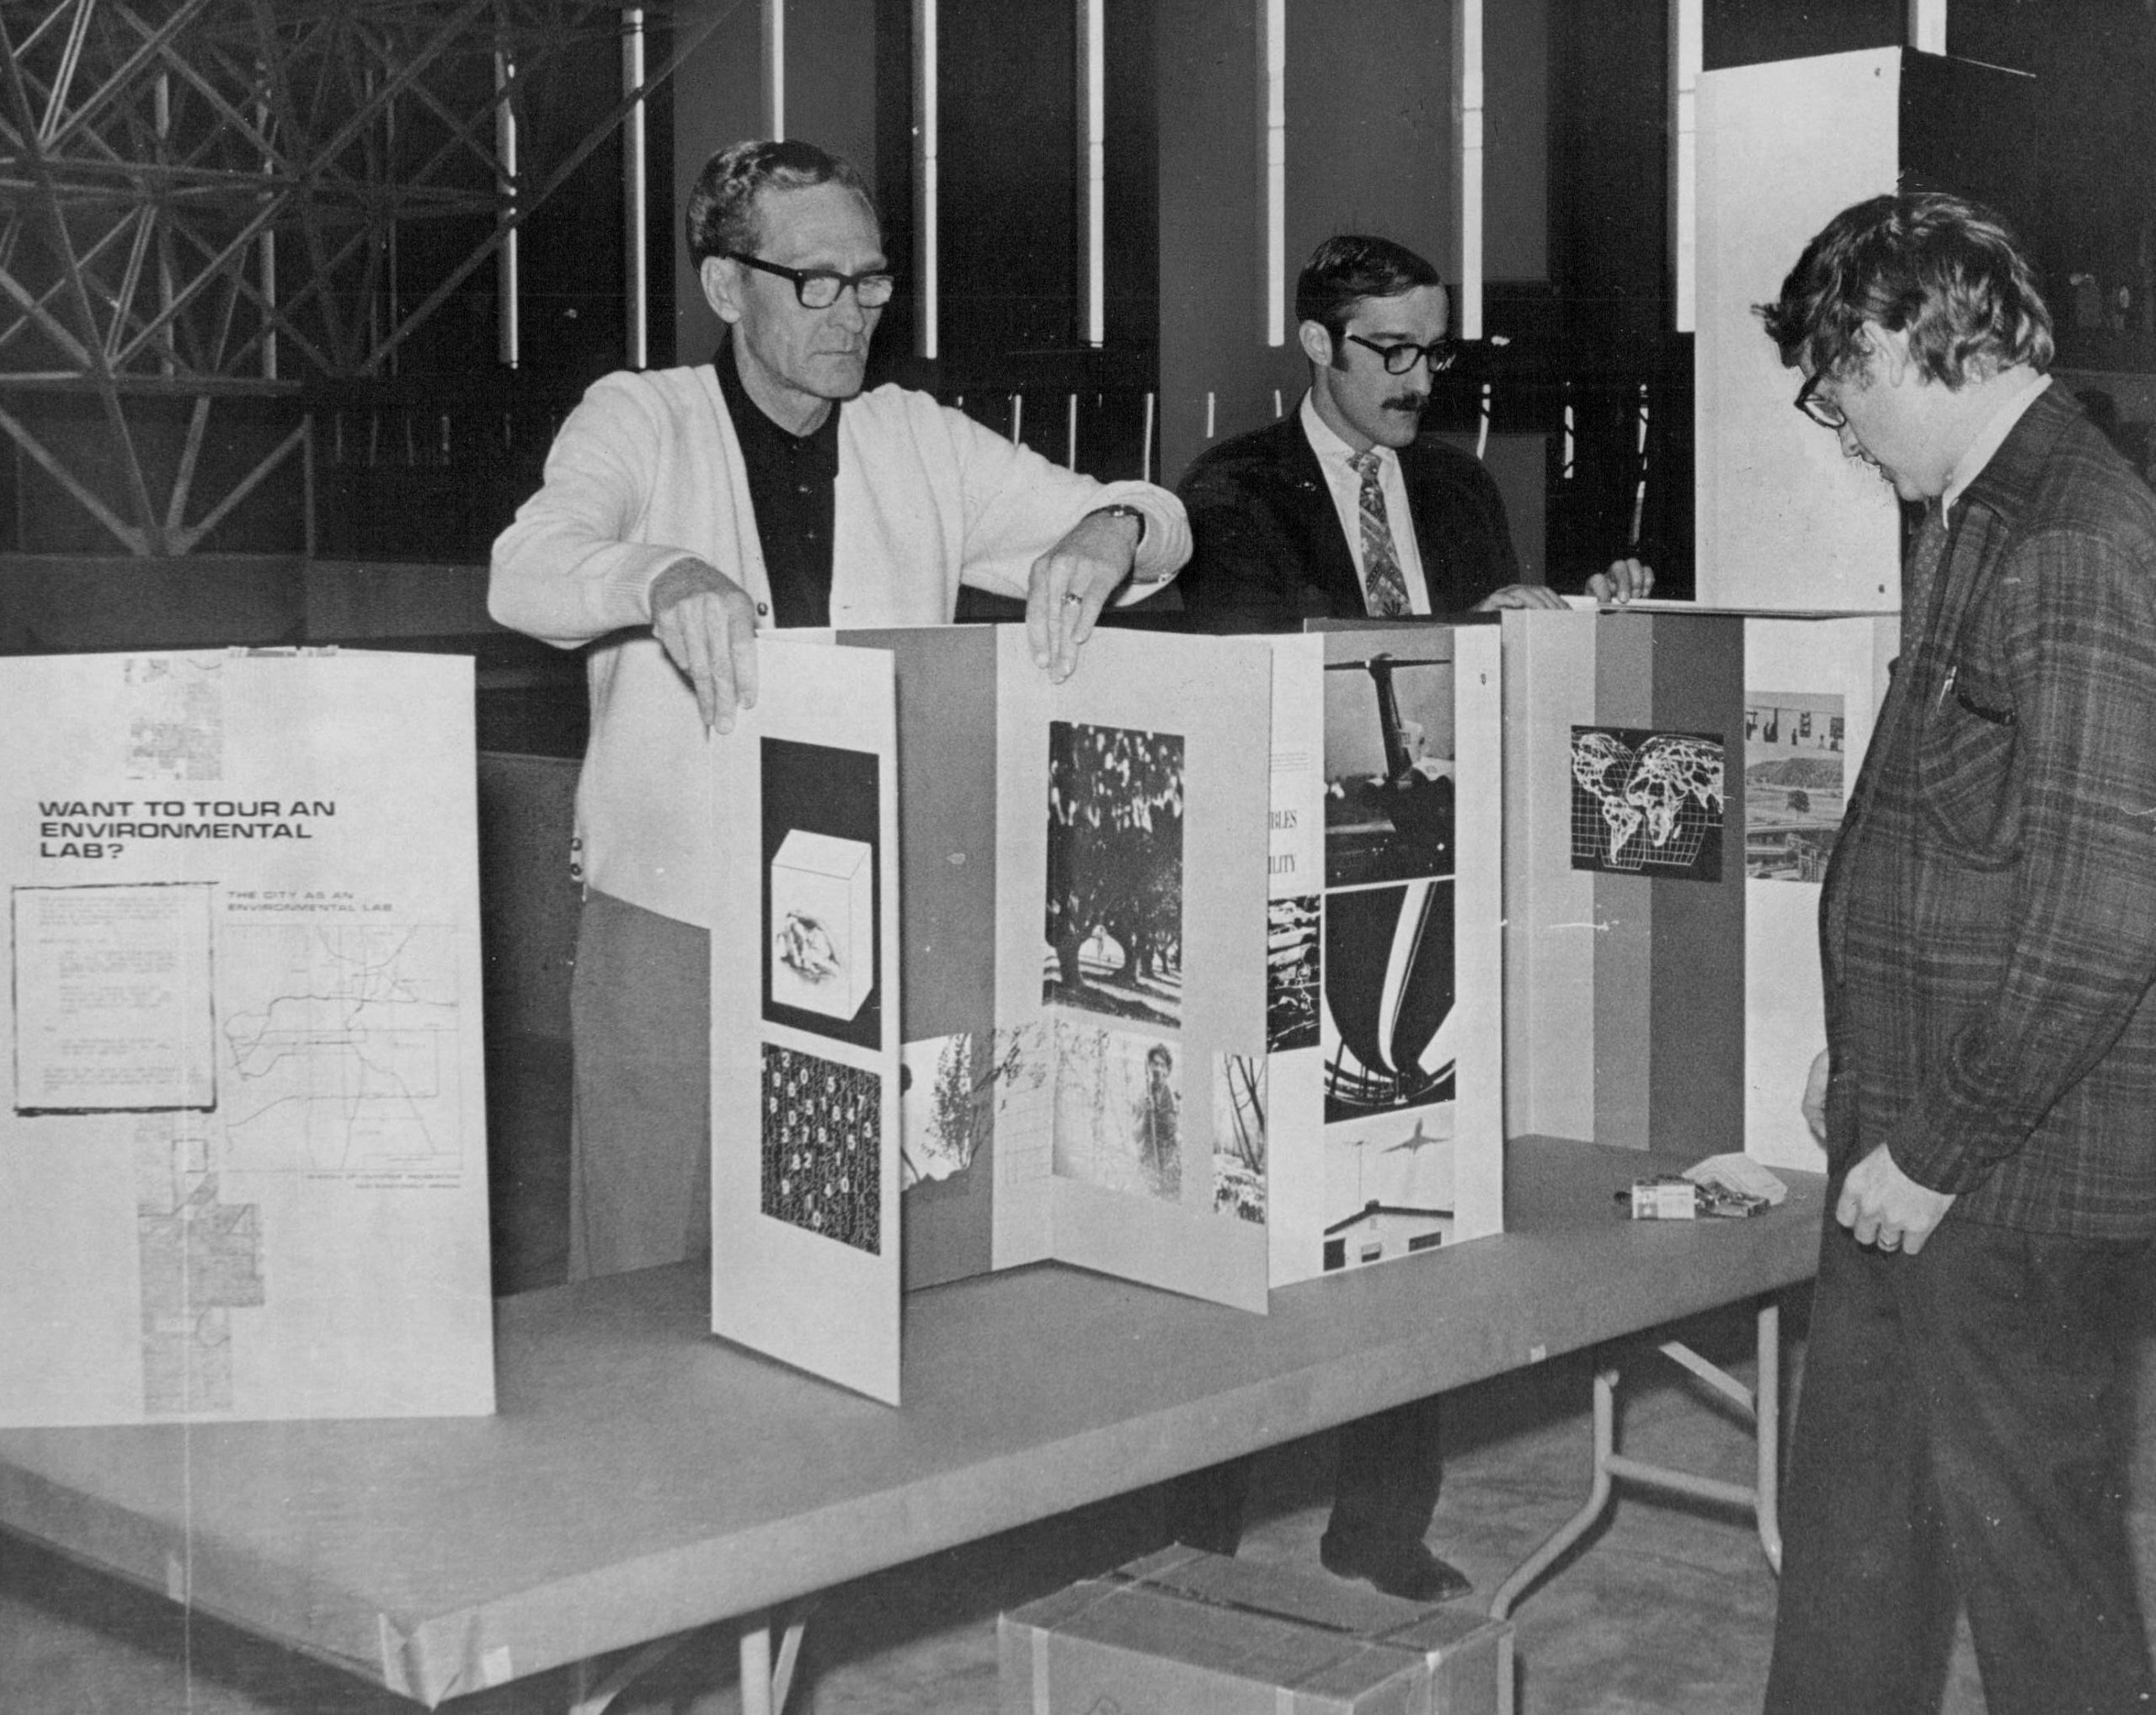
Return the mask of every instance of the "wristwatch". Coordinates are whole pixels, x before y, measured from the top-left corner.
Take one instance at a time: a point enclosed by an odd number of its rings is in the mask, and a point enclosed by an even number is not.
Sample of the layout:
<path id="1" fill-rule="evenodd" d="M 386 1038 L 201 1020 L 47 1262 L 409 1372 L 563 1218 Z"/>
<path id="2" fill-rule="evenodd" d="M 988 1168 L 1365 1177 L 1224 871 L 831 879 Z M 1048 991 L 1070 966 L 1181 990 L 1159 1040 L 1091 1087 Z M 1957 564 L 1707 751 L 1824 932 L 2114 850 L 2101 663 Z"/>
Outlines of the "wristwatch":
<path id="1" fill-rule="evenodd" d="M 1117 502 L 1094 508 L 1087 516 L 1123 516 L 1134 520 L 1138 526 L 1138 534 L 1133 546 L 1134 558 L 1133 583 L 1159 582 L 1159 578 L 1141 576 L 1135 569 L 1135 558 L 1138 549 L 1142 547 L 1148 530 L 1148 518 L 1142 510 L 1130 504 Z"/>

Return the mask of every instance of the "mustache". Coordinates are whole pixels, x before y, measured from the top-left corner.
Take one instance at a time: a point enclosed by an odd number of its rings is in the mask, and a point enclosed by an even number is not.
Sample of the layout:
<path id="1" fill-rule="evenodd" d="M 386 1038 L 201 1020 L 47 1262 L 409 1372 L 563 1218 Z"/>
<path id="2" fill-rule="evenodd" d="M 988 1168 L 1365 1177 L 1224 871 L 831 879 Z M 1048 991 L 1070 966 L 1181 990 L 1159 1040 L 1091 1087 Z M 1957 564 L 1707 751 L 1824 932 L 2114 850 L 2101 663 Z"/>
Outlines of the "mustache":
<path id="1" fill-rule="evenodd" d="M 1383 409 L 1398 410 L 1419 414 L 1427 408 L 1429 399 L 1428 393 L 1403 393 L 1389 397 L 1382 402 Z"/>

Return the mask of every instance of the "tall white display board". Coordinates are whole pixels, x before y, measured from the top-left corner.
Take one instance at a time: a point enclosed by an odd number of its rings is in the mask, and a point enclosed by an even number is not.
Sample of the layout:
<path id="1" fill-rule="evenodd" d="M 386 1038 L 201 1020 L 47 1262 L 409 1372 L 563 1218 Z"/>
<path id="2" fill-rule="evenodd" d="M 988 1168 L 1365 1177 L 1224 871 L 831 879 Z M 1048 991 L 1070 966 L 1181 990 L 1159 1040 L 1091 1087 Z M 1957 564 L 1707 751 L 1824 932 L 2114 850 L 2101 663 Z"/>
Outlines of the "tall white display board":
<path id="1" fill-rule="evenodd" d="M 1899 520 L 1892 494 L 1869 465 L 1844 457 L 1837 437 L 1790 408 L 1802 377 L 1783 366 L 1753 308 L 1774 299 L 1806 243 L 1837 211 L 1862 199 L 1897 189 L 1904 51 L 1882 49 L 1731 68 L 1702 75 L 1698 94 L 1698 308 L 1695 383 L 1697 594 L 1701 603 L 1727 607 L 1897 611 Z"/>
<path id="2" fill-rule="evenodd" d="M 0 665 L 6 706 L 22 713 L 0 763 L 0 858 L 8 886 L 9 980 L 0 992 L 7 1094 L 0 1110 L 0 1424 L 29 1425 L 488 1413 L 494 1405 L 480 993 L 472 665 L 451 656 L 243 651 L 18 659 Z"/>

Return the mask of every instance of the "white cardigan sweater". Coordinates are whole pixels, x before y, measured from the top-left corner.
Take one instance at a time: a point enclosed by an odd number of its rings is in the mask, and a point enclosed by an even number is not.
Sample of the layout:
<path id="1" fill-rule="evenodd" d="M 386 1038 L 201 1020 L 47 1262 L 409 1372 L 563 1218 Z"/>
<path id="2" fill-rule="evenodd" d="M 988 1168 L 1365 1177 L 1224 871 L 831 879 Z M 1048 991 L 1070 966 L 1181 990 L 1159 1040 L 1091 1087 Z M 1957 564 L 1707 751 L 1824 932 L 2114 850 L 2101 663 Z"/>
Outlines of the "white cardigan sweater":
<path id="1" fill-rule="evenodd" d="M 707 927 L 712 801 L 702 746 L 728 739 L 706 736 L 690 687 L 648 632 L 651 585 L 674 562 L 693 556 L 726 573 L 768 614 L 769 589 L 737 437 L 709 364 L 643 373 L 617 372 L 596 382 L 564 424 L 548 455 L 543 484 L 494 544 L 489 611 L 499 623 L 567 649 L 606 638 L 590 656 L 590 737 L 578 789 L 578 831 L 588 885 L 660 914 Z M 1056 466 L 920 393 L 886 385 L 841 408 L 830 621 L 838 628 L 949 623 L 961 583 L 1022 599 L 1032 562 L 1089 511 L 1111 502 L 1137 506 L 1147 521 L 1128 600 L 1149 593 L 1188 558 L 1191 541 L 1182 504 L 1168 491 L 1139 481 L 1104 484 Z"/>

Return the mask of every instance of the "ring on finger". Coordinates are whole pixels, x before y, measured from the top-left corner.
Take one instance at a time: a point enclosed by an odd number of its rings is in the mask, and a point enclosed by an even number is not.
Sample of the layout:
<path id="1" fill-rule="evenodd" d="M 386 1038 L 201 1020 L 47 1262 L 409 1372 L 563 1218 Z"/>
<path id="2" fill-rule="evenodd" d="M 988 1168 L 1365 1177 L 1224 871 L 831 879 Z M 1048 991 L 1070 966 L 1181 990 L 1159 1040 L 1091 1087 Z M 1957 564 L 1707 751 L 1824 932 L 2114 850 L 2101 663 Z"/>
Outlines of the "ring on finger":
<path id="1" fill-rule="evenodd" d="M 1065 603 L 1082 605 L 1086 597 L 1075 591 L 1065 592 L 1062 599 Z"/>

